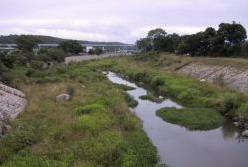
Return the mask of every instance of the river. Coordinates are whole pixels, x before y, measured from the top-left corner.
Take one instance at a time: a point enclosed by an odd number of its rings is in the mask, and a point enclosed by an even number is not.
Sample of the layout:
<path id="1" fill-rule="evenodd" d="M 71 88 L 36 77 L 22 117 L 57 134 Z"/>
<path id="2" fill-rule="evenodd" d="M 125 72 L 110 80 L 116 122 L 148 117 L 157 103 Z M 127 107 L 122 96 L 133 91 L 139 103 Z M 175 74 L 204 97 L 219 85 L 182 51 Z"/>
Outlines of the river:
<path id="1" fill-rule="evenodd" d="M 239 129 L 234 126 L 231 122 L 227 121 L 220 127 L 214 130 L 202 131 L 190 131 L 185 128 L 178 125 L 168 123 L 156 115 L 156 110 L 166 107 L 175 107 L 179 108 L 183 107 L 170 99 L 166 99 L 161 103 L 157 103 L 146 100 L 141 100 L 139 97 L 147 94 L 147 89 L 137 86 L 136 84 L 123 79 L 114 73 L 109 72 L 107 76 L 109 80 L 115 83 L 127 85 L 135 88 L 136 89 L 126 92 L 136 99 L 139 104 L 134 110 L 135 114 L 142 120 L 144 129 L 151 141 L 157 149 L 161 162 L 171 167 L 248 167 L 248 139 L 241 136 Z"/>

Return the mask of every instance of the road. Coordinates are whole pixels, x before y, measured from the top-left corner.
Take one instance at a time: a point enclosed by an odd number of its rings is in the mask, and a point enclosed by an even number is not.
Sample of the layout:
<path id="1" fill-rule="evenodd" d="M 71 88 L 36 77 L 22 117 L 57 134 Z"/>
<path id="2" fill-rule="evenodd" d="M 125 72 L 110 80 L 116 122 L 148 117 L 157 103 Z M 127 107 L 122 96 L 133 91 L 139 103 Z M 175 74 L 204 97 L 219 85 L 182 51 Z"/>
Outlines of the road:
<path id="1" fill-rule="evenodd" d="M 120 56 L 124 56 L 131 55 L 131 53 L 109 53 L 100 55 L 95 55 L 79 56 L 74 56 L 66 57 L 65 60 L 65 64 L 67 64 L 71 62 L 79 62 L 91 60 L 100 59 L 111 57 Z"/>

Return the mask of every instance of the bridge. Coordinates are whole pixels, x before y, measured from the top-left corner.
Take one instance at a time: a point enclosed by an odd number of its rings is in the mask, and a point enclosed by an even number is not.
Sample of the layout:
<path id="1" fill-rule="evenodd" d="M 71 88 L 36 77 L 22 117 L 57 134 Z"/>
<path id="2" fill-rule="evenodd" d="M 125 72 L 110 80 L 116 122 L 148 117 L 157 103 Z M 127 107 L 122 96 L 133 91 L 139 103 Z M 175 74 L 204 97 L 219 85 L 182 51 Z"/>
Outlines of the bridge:
<path id="1" fill-rule="evenodd" d="M 137 51 L 137 49 L 136 45 L 132 44 L 112 44 L 92 43 L 87 43 L 85 44 L 81 44 L 86 50 L 87 52 L 90 49 L 96 48 L 100 48 L 104 51 L 109 52 L 115 52 L 119 51 L 124 52 L 128 52 Z M 11 50 L 15 50 L 17 47 L 17 45 L 15 44 L 0 44 L 0 50 L 11 51 Z M 50 48 L 55 48 L 59 46 L 59 44 L 38 44 L 38 48 L 36 49 Z"/>

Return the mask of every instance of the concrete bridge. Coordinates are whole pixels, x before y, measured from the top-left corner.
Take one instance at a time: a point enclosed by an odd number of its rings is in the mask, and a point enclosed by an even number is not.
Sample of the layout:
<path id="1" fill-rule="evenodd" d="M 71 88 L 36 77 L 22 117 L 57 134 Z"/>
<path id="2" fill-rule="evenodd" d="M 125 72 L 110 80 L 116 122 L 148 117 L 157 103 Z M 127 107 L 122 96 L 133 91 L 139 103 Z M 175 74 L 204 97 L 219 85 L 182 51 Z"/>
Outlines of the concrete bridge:
<path id="1" fill-rule="evenodd" d="M 105 51 L 108 52 L 118 52 L 116 51 L 125 52 L 130 52 L 137 51 L 137 49 L 136 45 L 132 44 L 108 44 L 94 43 L 90 44 L 89 43 L 85 44 L 80 44 L 87 49 L 85 50 L 88 51 L 90 49 L 96 48 L 100 48 Z M 18 47 L 17 46 L 16 44 L 0 44 L 0 50 L 4 50 L 9 51 L 14 50 Z M 49 48 L 54 48 L 59 46 L 59 44 L 38 44 L 38 48 L 36 49 Z"/>

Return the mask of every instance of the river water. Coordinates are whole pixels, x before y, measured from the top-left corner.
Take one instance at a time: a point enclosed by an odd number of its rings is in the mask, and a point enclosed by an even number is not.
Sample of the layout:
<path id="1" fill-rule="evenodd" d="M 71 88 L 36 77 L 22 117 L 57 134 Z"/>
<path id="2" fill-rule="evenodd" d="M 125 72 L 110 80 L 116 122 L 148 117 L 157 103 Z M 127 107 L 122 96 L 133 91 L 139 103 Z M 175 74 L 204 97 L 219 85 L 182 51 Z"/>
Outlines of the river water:
<path id="1" fill-rule="evenodd" d="M 227 121 L 220 127 L 214 130 L 202 131 L 190 131 L 178 125 L 168 123 L 156 115 L 156 110 L 166 107 L 174 107 L 181 108 L 181 106 L 169 99 L 165 99 L 162 103 L 156 103 L 146 100 L 139 99 L 140 96 L 147 94 L 147 90 L 119 77 L 115 73 L 109 72 L 107 76 L 109 80 L 115 83 L 127 85 L 135 88 L 136 89 L 126 92 L 136 99 L 139 104 L 134 110 L 135 114 L 142 120 L 144 129 L 151 141 L 157 148 L 161 162 L 171 167 L 248 167 L 248 139 L 241 136 L 239 129 L 235 127 L 232 123 Z"/>

